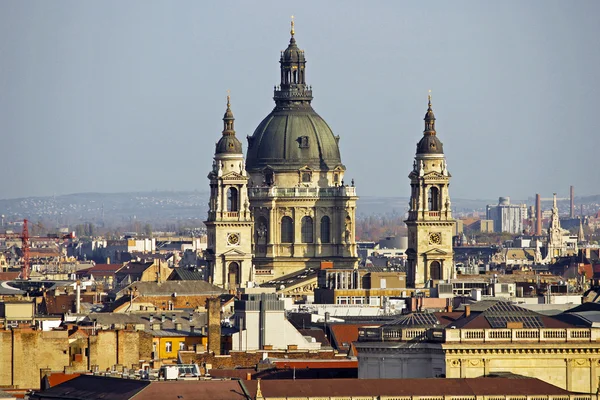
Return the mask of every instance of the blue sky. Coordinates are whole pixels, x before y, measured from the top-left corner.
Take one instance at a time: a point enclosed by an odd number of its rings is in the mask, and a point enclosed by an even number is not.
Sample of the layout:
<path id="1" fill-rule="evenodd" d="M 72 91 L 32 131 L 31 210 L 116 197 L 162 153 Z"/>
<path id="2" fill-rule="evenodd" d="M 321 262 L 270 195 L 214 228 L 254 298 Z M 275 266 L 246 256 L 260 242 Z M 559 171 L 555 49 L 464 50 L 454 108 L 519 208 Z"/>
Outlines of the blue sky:
<path id="1" fill-rule="evenodd" d="M 215 2 L 146 0 L 142 1 L 5 1 L 0 3 L 0 127 L 4 170 L 0 177 L 0 198 L 85 192 L 113 192 L 147 190 L 206 190 L 215 144 L 221 134 L 226 92 L 230 88 L 237 133 L 243 141 L 273 108 L 272 89 L 278 82 L 279 52 L 288 45 L 290 15 L 296 15 L 296 37 L 307 58 L 307 82 L 313 86 L 313 106 L 339 137 L 347 179 L 354 178 L 360 195 L 408 196 L 408 177 L 417 142 L 422 134 L 428 89 L 432 90 L 438 135 L 443 142 L 452 178 L 451 197 L 496 199 L 499 195 L 521 200 L 537 193 L 549 198 L 554 191 L 565 197 L 571 184 L 578 195 L 599 193 L 600 175 L 595 164 L 600 141 L 595 113 L 599 108 L 600 68 L 600 1 L 395 1 Z"/>

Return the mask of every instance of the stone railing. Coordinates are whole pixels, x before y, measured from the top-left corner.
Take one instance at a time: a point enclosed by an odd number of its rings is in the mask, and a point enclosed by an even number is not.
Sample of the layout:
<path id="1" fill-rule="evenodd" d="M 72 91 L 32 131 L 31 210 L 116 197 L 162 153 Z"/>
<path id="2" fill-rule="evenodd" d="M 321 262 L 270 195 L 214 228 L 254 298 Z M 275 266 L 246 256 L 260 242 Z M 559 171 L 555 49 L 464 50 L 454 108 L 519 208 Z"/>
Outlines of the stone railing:
<path id="1" fill-rule="evenodd" d="M 593 342 L 600 341 L 600 328 L 578 328 L 556 329 L 543 328 L 539 329 L 458 329 L 418 328 L 400 328 L 388 326 L 380 327 L 365 327 L 359 329 L 359 341 L 421 341 L 425 340 L 434 342 L 457 343 L 483 342 L 487 343 L 502 342 Z"/>
<path id="2" fill-rule="evenodd" d="M 600 340 L 600 329 L 590 328 L 578 328 L 556 329 L 545 328 L 535 329 L 446 329 L 444 333 L 445 342 L 531 342 L 590 342 Z"/>
<path id="3" fill-rule="evenodd" d="M 339 186 L 337 187 L 318 188 L 314 187 L 296 187 L 290 188 L 268 187 L 257 187 L 248 189 L 248 194 L 251 199 L 259 198 L 288 197 L 347 197 L 356 196 L 356 188 L 352 186 Z"/>

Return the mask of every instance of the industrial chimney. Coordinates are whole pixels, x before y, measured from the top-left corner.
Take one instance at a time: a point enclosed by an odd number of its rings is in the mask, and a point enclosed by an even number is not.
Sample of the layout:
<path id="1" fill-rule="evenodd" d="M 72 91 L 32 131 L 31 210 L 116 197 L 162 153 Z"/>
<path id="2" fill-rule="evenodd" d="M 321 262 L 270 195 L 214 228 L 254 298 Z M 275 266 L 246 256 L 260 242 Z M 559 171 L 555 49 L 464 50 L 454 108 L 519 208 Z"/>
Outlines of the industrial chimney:
<path id="1" fill-rule="evenodd" d="M 574 193 L 574 186 L 571 185 L 570 188 L 570 217 L 571 219 L 575 218 Z"/>
<path id="2" fill-rule="evenodd" d="M 542 232 L 542 220 L 541 203 L 541 199 L 540 194 L 536 194 L 536 218 L 535 235 L 537 236 L 541 236 Z"/>

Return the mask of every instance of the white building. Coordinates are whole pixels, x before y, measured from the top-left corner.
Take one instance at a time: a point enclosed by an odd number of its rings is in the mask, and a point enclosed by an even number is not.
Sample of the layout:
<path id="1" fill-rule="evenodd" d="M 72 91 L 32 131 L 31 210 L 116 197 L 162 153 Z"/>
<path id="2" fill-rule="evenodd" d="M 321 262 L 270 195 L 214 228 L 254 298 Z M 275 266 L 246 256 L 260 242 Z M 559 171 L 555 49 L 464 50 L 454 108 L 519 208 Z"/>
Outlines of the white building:
<path id="1" fill-rule="evenodd" d="M 318 342 L 310 340 L 303 336 L 285 317 L 285 302 L 275 294 L 261 293 L 263 294 L 248 294 L 242 295 L 242 300 L 234 302 L 234 324 L 240 331 L 232 335 L 232 351 L 239 351 L 268 350 L 266 349 L 279 350 L 293 349 L 302 350 L 319 350 L 322 345 Z"/>
<path id="2" fill-rule="evenodd" d="M 498 205 L 487 205 L 486 218 L 494 221 L 494 232 L 506 232 L 515 234 L 522 233 L 523 229 L 523 220 L 527 218 L 527 208 L 526 204 L 510 204 L 510 197 L 500 197 Z"/>

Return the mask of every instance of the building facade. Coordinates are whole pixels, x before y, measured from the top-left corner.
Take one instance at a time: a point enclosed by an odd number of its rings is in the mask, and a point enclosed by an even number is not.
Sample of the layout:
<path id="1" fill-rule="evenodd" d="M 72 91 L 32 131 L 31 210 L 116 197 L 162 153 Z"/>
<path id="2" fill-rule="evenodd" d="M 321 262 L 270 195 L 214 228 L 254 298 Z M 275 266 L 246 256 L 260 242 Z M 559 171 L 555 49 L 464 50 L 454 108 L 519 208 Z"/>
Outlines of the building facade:
<path id="1" fill-rule="evenodd" d="M 215 285 L 227 289 L 233 289 L 253 280 L 252 253 L 252 235 L 254 223 L 249 205 L 247 189 L 248 178 L 244 165 L 244 159 L 241 142 L 235 137 L 234 118 L 230 105 L 230 99 L 228 95 L 227 102 L 227 108 L 223 119 L 224 123 L 224 128 L 221 139 L 217 142 L 213 165 L 208 177 L 210 181 L 210 194 L 208 218 L 205 224 L 207 228 L 207 280 Z"/>
<path id="2" fill-rule="evenodd" d="M 423 137 L 417 145 L 417 149 L 412 172 L 408 175 L 411 182 L 411 194 L 408 218 L 405 222 L 408 228 L 407 271 L 407 283 L 409 287 L 424 287 L 431 284 L 435 285 L 437 281 L 453 278 L 454 272 L 452 242 L 455 224 L 451 210 L 451 204 L 448 190 L 450 175 L 447 169 L 442 143 L 437 136 L 435 128 L 435 117 L 431 107 L 431 96 L 429 96 L 428 108 L 425 117 L 425 128 Z"/>
<path id="3" fill-rule="evenodd" d="M 248 194 L 251 212 L 254 217 L 254 251 L 255 281 L 259 283 L 308 267 L 319 268 L 321 261 L 333 261 L 337 266 L 351 268 L 358 262 L 355 238 L 355 214 L 357 197 L 354 185 L 344 184 L 345 167 L 342 163 L 338 144 L 340 136 L 335 136 L 329 126 L 312 108 L 312 88 L 306 84 L 306 60 L 304 51 L 298 48 L 294 35 L 294 27 L 292 22 L 291 38 L 287 49 L 280 54 L 280 83 L 274 90 L 275 107 L 248 138 L 248 147 L 246 167 L 249 177 Z"/>
<path id="4" fill-rule="evenodd" d="M 494 232 L 506 232 L 515 234 L 519 234 L 523 233 L 524 226 L 523 221 L 527 219 L 527 208 L 526 204 L 510 204 L 510 197 L 500 197 L 499 200 L 498 205 L 488 205 L 486 208 L 486 218 L 493 221 Z"/>

